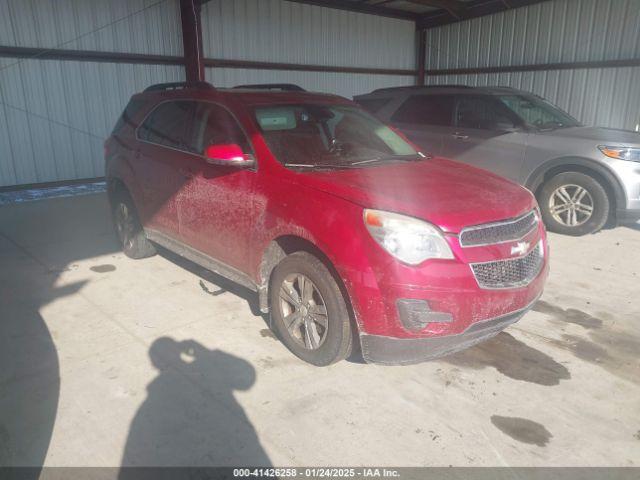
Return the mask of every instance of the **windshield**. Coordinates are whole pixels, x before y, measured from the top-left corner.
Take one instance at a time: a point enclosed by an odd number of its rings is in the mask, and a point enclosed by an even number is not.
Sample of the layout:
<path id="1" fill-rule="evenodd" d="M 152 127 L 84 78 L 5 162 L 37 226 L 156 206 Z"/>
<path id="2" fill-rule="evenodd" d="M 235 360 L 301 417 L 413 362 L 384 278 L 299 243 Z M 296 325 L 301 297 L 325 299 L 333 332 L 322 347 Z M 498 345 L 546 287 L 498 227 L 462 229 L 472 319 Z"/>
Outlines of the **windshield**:
<path id="1" fill-rule="evenodd" d="M 361 166 L 391 161 L 416 160 L 426 158 L 401 136 L 360 108 L 340 105 L 313 105 L 309 104 L 260 107 L 255 109 L 255 116 L 268 146 L 277 159 L 286 166 L 292 167 L 345 168 Z"/>
<path id="2" fill-rule="evenodd" d="M 547 101 L 539 97 L 526 95 L 500 95 L 498 98 L 510 109 L 518 115 L 529 126 L 542 130 L 549 130 L 553 129 L 580 126 L 580 122 Z"/>

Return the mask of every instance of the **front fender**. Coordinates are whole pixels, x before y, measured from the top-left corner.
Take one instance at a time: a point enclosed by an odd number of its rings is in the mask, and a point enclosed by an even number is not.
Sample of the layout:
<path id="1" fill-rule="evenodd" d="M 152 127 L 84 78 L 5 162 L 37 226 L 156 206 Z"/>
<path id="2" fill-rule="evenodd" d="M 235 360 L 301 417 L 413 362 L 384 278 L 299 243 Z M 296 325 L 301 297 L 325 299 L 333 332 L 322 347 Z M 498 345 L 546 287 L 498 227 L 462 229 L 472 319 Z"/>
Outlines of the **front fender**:
<path id="1" fill-rule="evenodd" d="M 535 193 L 544 181 L 546 174 L 554 170 L 564 171 L 569 170 L 573 167 L 578 171 L 587 173 L 594 172 L 605 180 L 609 185 L 614 193 L 617 205 L 626 205 L 626 195 L 620 181 L 611 170 L 604 165 L 594 160 L 582 157 L 566 156 L 548 160 L 540 165 L 529 175 L 524 184 L 528 189 Z"/>
<path id="2" fill-rule="evenodd" d="M 362 293 L 361 285 L 366 284 L 377 283 L 368 253 L 368 235 L 362 219 L 363 207 L 330 194 L 298 186 L 294 188 L 283 182 L 282 190 L 275 191 L 274 185 L 269 186 L 269 196 L 258 193 L 255 198 L 259 205 L 262 198 L 267 199 L 258 209 L 254 232 L 256 256 L 253 260 L 253 276 L 265 290 L 270 270 L 264 268 L 266 255 L 276 259 L 275 264 L 282 258 L 285 252 L 278 252 L 273 245 L 278 244 L 278 240 L 287 237 L 298 238 L 312 245 L 328 260 L 339 276 L 346 291 L 358 322 L 360 318 L 359 309 Z"/>

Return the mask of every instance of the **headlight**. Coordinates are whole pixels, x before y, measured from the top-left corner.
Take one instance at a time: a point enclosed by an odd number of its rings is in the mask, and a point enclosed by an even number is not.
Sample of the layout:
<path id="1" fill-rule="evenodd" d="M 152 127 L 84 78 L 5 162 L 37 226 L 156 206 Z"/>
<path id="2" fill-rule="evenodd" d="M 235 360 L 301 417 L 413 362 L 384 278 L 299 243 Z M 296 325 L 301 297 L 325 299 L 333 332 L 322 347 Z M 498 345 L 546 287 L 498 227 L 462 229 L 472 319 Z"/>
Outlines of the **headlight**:
<path id="1" fill-rule="evenodd" d="M 606 156 L 612 158 L 631 161 L 640 162 L 640 148 L 636 147 L 629 147 L 611 146 L 601 145 L 597 148 Z"/>
<path id="2" fill-rule="evenodd" d="M 454 258 L 450 247 L 438 229 L 429 223 L 410 217 L 389 212 L 365 209 L 364 214 L 364 221 L 367 228 L 375 240 L 388 252 L 402 262 L 412 265 L 416 265 L 430 258 L 449 259 Z"/>

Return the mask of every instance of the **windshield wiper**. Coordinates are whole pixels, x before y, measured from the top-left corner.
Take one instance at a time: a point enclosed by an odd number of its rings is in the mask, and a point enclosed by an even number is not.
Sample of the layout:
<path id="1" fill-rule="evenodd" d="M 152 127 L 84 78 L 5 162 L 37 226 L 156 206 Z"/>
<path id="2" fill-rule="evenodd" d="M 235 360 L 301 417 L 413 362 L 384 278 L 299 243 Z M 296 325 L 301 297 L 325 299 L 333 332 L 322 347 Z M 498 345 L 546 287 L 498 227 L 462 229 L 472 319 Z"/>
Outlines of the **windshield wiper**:
<path id="1" fill-rule="evenodd" d="M 550 121 L 536 127 L 540 131 L 551 131 L 563 128 L 567 128 L 570 126 L 558 121 Z"/>
<path id="2" fill-rule="evenodd" d="M 288 163 L 284 163 L 284 167 L 300 168 L 315 169 L 344 169 L 355 168 L 350 164 L 304 164 Z"/>
<path id="3" fill-rule="evenodd" d="M 362 165 L 367 164 L 387 162 L 394 161 L 403 161 L 407 162 L 416 161 L 432 158 L 433 157 L 421 153 L 417 155 L 392 155 L 375 157 L 370 159 L 363 160 L 350 163 L 350 165 Z"/>
<path id="4" fill-rule="evenodd" d="M 374 158 L 353 162 L 337 164 L 326 164 L 322 163 L 310 164 L 284 163 L 284 167 L 314 169 L 350 169 L 357 168 L 364 165 L 376 163 L 399 161 L 409 162 L 422 160 L 432 158 L 432 155 L 420 153 L 416 155 L 394 155 L 374 157 Z"/>

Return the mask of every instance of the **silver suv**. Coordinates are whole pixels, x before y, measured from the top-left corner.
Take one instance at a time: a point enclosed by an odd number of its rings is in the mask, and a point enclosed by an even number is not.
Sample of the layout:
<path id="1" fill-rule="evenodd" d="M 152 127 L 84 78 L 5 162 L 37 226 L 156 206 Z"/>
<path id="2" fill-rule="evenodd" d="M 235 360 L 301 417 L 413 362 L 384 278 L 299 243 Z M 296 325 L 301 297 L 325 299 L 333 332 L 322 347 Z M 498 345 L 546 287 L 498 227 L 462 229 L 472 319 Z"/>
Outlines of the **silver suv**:
<path id="1" fill-rule="evenodd" d="M 426 151 L 486 169 L 524 185 L 536 194 L 548 230 L 571 235 L 582 235 L 598 231 L 610 220 L 619 223 L 636 223 L 640 218 L 640 134 L 630 131 L 582 126 L 577 120 L 544 99 L 531 93 L 505 87 L 434 86 L 430 87 L 404 87 L 380 89 L 368 94 L 354 97 L 355 101 L 387 123 L 393 125 Z"/>

